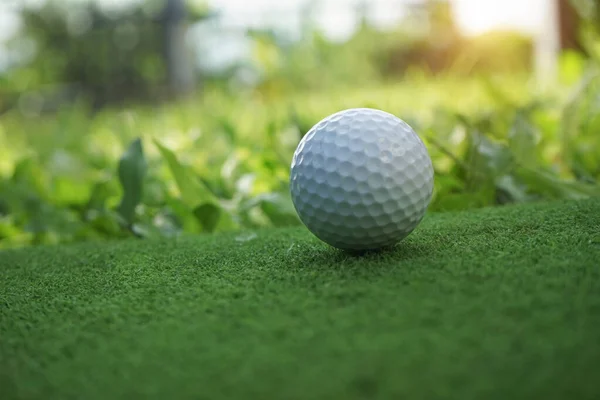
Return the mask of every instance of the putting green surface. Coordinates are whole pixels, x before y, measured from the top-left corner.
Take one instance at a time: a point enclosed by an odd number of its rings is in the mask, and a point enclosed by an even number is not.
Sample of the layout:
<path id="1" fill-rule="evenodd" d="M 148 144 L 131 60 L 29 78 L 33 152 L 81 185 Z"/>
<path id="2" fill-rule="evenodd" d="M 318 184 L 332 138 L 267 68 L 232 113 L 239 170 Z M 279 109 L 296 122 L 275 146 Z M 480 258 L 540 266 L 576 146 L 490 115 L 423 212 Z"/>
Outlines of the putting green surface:
<path id="1" fill-rule="evenodd" d="M 600 393 L 600 203 L 599 199 L 502 207 L 463 213 L 429 214 L 416 231 L 393 251 L 354 256 L 324 246 L 302 228 L 188 237 L 162 241 L 129 241 L 34 248 L 0 252 L 0 398 L 5 399 L 124 399 L 139 398 L 174 399 L 364 399 L 383 398 L 406 399 L 440 398 L 477 399 L 598 399 Z"/>

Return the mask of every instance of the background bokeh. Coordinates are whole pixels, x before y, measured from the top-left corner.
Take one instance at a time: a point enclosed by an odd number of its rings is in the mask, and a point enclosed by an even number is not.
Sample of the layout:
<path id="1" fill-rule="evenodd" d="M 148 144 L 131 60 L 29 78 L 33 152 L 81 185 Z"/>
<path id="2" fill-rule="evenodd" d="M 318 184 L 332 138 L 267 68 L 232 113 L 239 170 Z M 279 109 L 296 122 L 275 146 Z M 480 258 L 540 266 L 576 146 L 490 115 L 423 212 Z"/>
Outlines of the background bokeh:
<path id="1" fill-rule="evenodd" d="M 350 107 L 376 107 L 395 114 L 413 126 L 427 144 L 436 169 L 436 185 L 431 211 L 443 211 L 560 198 L 573 199 L 600 195 L 600 6 L 593 0 L 476 1 L 468 0 L 287 1 L 199 0 L 5 0 L 0 3 L 0 247 L 131 237 L 155 237 L 300 224 L 288 194 L 289 165 L 295 146 L 312 125 L 329 114 Z"/>

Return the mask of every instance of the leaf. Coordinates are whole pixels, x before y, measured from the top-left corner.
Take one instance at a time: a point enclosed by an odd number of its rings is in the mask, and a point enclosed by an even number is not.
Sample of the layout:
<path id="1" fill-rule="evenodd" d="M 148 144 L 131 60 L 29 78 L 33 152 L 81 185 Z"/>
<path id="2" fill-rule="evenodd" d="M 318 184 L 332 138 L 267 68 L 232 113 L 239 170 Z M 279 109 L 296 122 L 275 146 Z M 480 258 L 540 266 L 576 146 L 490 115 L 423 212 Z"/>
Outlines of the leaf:
<path id="1" fill-rule="evenodd" d="M 85 204 L 86 200 L 90 197 L 90 184 L 84 180 L 77 180 L 64 176 L 56 175 L 53 180 L 53 187 L 54 189 L 52 194 L 54 203 L 58 205 L 64 205 Z"/>
<path id="2" fill-rule="evenodd" d="M 157 213 L 152 219 L 152 225 L 160 232 L 161 236 L 166 237 L 172 237 L 178 234 L 182 231 L 182 227 L 178 220 L 176 215 L 167 208 L 164 208 Z"/>
<path id="3" fill-rule="evenodd" d="M 131 228 L 132 233 L 138 237 L 148 239 L 156 239 L 165 236 L 161 230 L 157 227 L 149 223 L 134 223 Z"/>
<path id="4" fill-rule="evenodd" d="M 561 138 L 562 158 L 566 164 L 571 165 L 574 154 L 575 143 L 583 121 L 584 123 L 589 117 L 586 112 L 585 107 L 589 100 L 590 93 L 595 98 L 600 82 L 600 72 L 592 70 L 581 78 L 574 90 L 570 93 L 569 98 L 562 111 L 561 125 L 559 131 Z"/>
<path id="5" fill-rule="evenodd" d="M 571 0 L 571 4 L 581 17 L 587 19 L 592 19 L 595 17 L 595 13 L 600 13 L 600 7 L 596 7 L 594 3 L 595 0 Z"/>
<path id="6" fill-rule="evenodd" d="M 220 201 L 204 183 L 200 179 L 196 179 L 193 171 L 189 168 L 182 165 L 172 151 L 163 146 L 155 139 L 155 143 L 167 163 L 181 194 L 181 203 L 176 211 L 179 216 L 187 213 L 182 209 L 182 205 L 190 215 L 194 215 L 201 224 L 204 231 L 207 227 L 213 230 L 227 230 L 232 229 L 237 227 L 230 214 L 225 212 Z M 221 210 L 218 214 L 218 219 L 216 223 L 216 228 L 212 226 L 212 222 L 201 212 L 201 221 L 194 211 L 199 208 L 209 206 L 210 205 Z"/>
<path id="7" fill-rule="evenodd" d="M 274 226 L 290 226 L 298 224 L 300 220 L 294 207 L 290 196 L 285 196 L 280 193 L 267 193 L 255 197 L 246 204 L 246 208 L 249 209 L 255 207 L 259 207 L 260 209 L 267 217 Z"/>
<path id="8" fill-rule="evenodd" d="M 481 159 L 480 161 L 485 165 L 492 174 L 496 176 L 509 169 L 512 163 L 512 155 L 506 147 L 499 143 L 493 141 L 482 135 L 480 135 L 480 142 L 478 143 L 477 150 Z"/>
<path id="9" fill-rule="evenodd" d="M 535 126 L 532 125 L 531 122 L 527 120 L 523 114 L 519 113 L 516 117 L 509 133 L 509 146 L 516 161 L 520 164 L 530 166 L 536 164 L 536 146 L 539 134 Z"/>
<path id="10" fill-rule="evenodd" d="M 221 209 L 213 204 L 207 203 L 196 207 L 193 211 L 194 215 L 202 226 L 204 232 L 214 232 L 218 224 L 220 217 Z"/>
<path id="11" fill-rule="evenodd" d="M 144 205 L 151 207 L 160 207 L 165 203 L 166 191 L 165 183 L 153 177 L 149 179 L 146 179 L 144 189 L 144 196 L 142 201 Z"/>
<path id="12" fill-rule="evenodd" d="M 50 199 L 49 187 L 48 186 L 44 170 L 40 166 L 37 161 L 32 158 L 26 158 L 16 164 L 12 179 L 14 183 L 21 185 L 34 192 L 39 196 L 46 199 Z"/>
<path id="13" fill-rule="evenodd" d="M 582 53 L 572 50 L 566 50 L 559 56 L 559 78 L 564 84 L 569 85 L 575 84 L 581 76 L 583 76 L 585 70 L 586 60 Z"/>
<path id="14" fill-rule="evenodd" d="M 493 99 L 496 104 L 501 107 L 510 107 L 514 105 L 515 101 L 511 96 L 511 91 L 503 87 L 500 83 L 494 82 L 491 77 L 481 77 L 482 86 Z"/>
<path id="15" fill-rule="evenodd" d="M 547 198 L 550 197 L 576 199 L 581 199 L 593 196 L 600 196 L 600 187 L 596 185 L 587 184 L 574 181 L 563 181 L 549 172 L 540 169 L 520 168 L 517 175 L 526 183 L 530 190 L 542 195 Z"/>
<path id="16" fill-rule="evenodd" d="M 15 225 L 13 220 L 9 217 L 0 217 L 0 240 L 17 236 L 22 234 L 21 230 Z"/>
<path id="17" fill-rule="evenodd" d="M 131 225 L 134 220 L 136 206 L 140 203 L 143 195 L 143 184 L 147 166 L 143 151 L 141 139 L 137 137 L 130 145 L 121 158 L 119 163 L 118 172 L 120 182 L 123 189 L 123 196 L 117 210 L 127 224 Z"/>
<path id="18" fill-rule="evenodd" d="M 193 171 L 189 168 L 181 164 L 174 153 L 170 150 L 162 145 L 156 138 L 154 142 L 158 148 L 162 156 L 165 160 L 175 180 L 183 201 L 190 209 L 194 209 L 200 205 L 207 203 L 218 205 L 218 200 L 208 188 L 198 179 L 194 175 Z"/>
<path id="19" fill-rule="evenodd" d="M 175 223 L 179 224 L 184 231 L 191 233 L 196 233 L 201 231 L 201 227 L 198 220 L 194 217 L 192 209 L 189 207 L 179 198 L 168 196 L 166 199 L 166 203 L 168 207 L 168 211 L 172 214 L 174 219 L 175 219 Z"/>
<path id="20" fill-rule="evenodd" d="M 464 157 L 467 168 L 465 179 L 467 184 L 466 188 L 471 191 L 476 191 L 482 189 L 483 187 L 492 185 L 496 177 L 503 175 L 509 172 L 513 165 L 513 157 L 509 149 L 504 145 L 487 137 L 478 131 L 473 129 L 469 136 L 469 145 L 467 153 Z"/>
<path id="21" fill-rule="evenodd" d="M 112 186 L 110 182 L 106 181 L 96 182 L 93 186 L 87 205 L 87 209 L 105 209 L 107 201 L 113 194 Z"/>
<path id="22" fill-rule="evenodd" d="M 236 143 L 236 139 L 237 135 L 236 125 L 233 124 L 231 119 L 227 119 L 227 118 L 222 117 L 218 119 L 218 122 L 220 126 L 222 131 L 225 135 L 230 143 L 233 145 Z"/>
<path id="23" fill-rule="evenodd" d="M 111 210 L 105 209 L 99 210 L 91 210 L 86 213 L 87 224 L 97 232 L 110 237 L 117 237 L 124 236 L 125 231 L 121 228 L 120 221 L 121 216 L 117 213 Z"/>
<path id="24" fill-rule="evenodd" d="M 527 193 L 527 187 L 516 180 L 514 176 L 510 175 L 505 175 L 500 177 L 496 181 L 496 187 L 501 191 L 505 192 L 510 197 L 510 201 L 517 202 L 524 202 L 530 199 Z"/>

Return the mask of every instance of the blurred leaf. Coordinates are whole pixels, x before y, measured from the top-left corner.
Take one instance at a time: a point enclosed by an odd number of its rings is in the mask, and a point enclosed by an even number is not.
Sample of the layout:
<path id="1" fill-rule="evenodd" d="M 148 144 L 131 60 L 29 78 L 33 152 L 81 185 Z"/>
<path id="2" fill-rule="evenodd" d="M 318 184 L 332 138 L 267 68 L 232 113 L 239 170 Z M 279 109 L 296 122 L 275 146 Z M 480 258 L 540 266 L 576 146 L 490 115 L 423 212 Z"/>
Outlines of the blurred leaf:
<path id="1" fill-rule="evenodd" d="M 505 192 L 510 198 L 503 202 L 523 202 L 527 201 L 531 198 L 527 193 L 527 185 L 522 184 L 517 181 L 514 176 L 510 175 L 506 175 L 499 177 L 496 181 L 496 185 L 499 190 Z"/>
<path id="2" fill-rule="evenodd" d="M 217 226 L 221 213 L 221 209 L 213 204 L 208 203 L 199 206 L 194 209 L 193 213 L 203 227 L 203 231 L 209 232 L 213 232 Z"/>
<path id="3" fill-rule="evenodd" d="M 568 164 L 570 163 L 574 153 L 574 144 L 577 132 L 579 132 L 580 124 L 589 117 L 584 110 L 589 97 L 589 91 L 594 89 L 593 93 L 594 97 L 598 95 L 598 82 L 600 82 L 600 72 L 596 71 L 591 71 L 582 77 L 579 83 L 570 94 L 567 102 L 562 111 L 562 118 L 560 130 L 562 149 L 562 154 L 564 161 Z"/>
<path id="4" fill-rule="evenodd" d="M 248 196 L 252 194 L 252 190 L 257 177 L 256 178 L 256 174 L 248 173 L 240 177 L 235 183 L 235 188 L 237 193 L 242 196 Z"/>
<path id="5" fill-rule="evenodd" d="M 92 210 L 89 210 L 86 214 L 87 223 L 97 232 L 108 237 L 121 237 L 125 235 L 124 231 L 121 228 L 120 220 L 122 218 L 120 214 L 108 209 L 96 209 Z"/>
<path id="6" fill-rule="evenodd" d="M 175 214 L 171 210 L 167 208 L 162 208 L 157 214 L 153 216 L 152 221 L 153 226 L 160 231 L 161 236 L 166 237 L 170 237 L 174 236 L 178 234 L 182 231 L 182 226 L 179 222 Z"/>
<path id="7" fill-rule="evenodd" d="M 435 188 L 434 195 L 441 195 L 447 193 L 458 192 L 463 190 L 465 185 L 464 181 L 460 180 L 457 176 L 450 174 L 436 174 L 434 182 Z"/>
<path id="8" fill-rule="evenodd" d="M 44 171 L 33 158 L 25 158 L 16 164 L 12 179 L 15 182 L 32 191 L 40 197 L 49 198 L 49 190 Z"/>
<path id="9" fill-rule="evenodd" d="M 536 156 L 536 149 L 537 139 L 539 135 L 536 128 L 525 117 L 522 113 L 518 113 L 509 134 L 509 146 L 516 161 L 521 164 L 528 166 L 535 165 L 537 161 Z"/>
<path id="10" fill-rule="evenodd" d="M 186 205 L 180 198 L 175 198 L 168 196 L 166 202 L 168 209 L 173 215 L 176 223 L 180 225 L 182 229 L 186 232 L 193 233 L 202 232 L 202 227 L 199 222 L 195 217 L 191 208 Z"/>
<path id="11" fill-rule="evenodd" d="M 8 238 L 12 238 L 17 236 L 21 234 L 20 230 L 14 223 L 10 217 L 0 217 L 0 240 Z"/>
<path id="12" fill-rule="evenodd" d="M 61 176 L 58 176 L 53 179 L 53 185 L 54 189 L 52 194 L 57 204 L 67 205 L 82 204 L 90 197 L 90 187 L 89 183 L 81 180 L 76 180 Z"/>
<path id="13" fill-rule="evenodd" d="M 106 208 L 107 204 L 106 203 L 109 198 L 114 195 L 112 188 L 111 182 L 107 181 L 103 181 L 94 183 L 87 205 L 87 209 L 102 209 Z"/>
<path id="14" fill-rule="evenodd" d="M 196 178 L 194 172 L 188 167 L 183 166 L 172 151 L 163 146 L 156 138 L 154 141 L 164 159 L 167 163 L 181 194 L 183 202 L 192 210 L 200 205 L 209 203 L 218 206 L 219 202 L 209 189 L 204 186 L 199 179 Z"/>
<path id="15" fill-rule="evenodd" d="M 231 144 L 235 144 L 236 142 L 236 126 L 234 125 L 232 120 L 225 118 L 222 117 L 218 119 L 218 121 L 222 131 L 225 135 Z"/>
<path id="16" fill-rule="evenodd" d="M 564 50 L 560 56 L 559 61 L 559 75 L 560 79 L 564 84 L 569 85 L 575 84 L 584 74 L 586 66 L 586 59 L 582 53 L 571 50 Z"/>
<path id="17" fill-rule="evenodd" d="M 290 196 L 279 193 L 267 193 L 254 197 L 244 204 L 244 209 L 249 210 L 257 206 L 267 217 L 273 226 L 286 226 L 295 225 L 300 222 Z"/>
<path id="18" fill-rule="evenodd" d="M 468 182 L 471 187 L 478 187 L 482 185 L 493 183 L 495 177 L 502 175 L 508 172 L 513 164 L 513 155 L 507 147 L 500 143 L 489 138 L 477 131 L 471 131 L 469 137 L 469 149 L 465 157 L 465 163 L 468 168 Z"/>
<path id="19" fill-rule="evenodd" d="M 131 230 L 137 237 L 149 239 L 155 239 L 160 238 L 164 236 L 162 231 L 157 227 L 149 223 L 138 223 L 133 223 Z"/>
<path id="20" fill-rule="evenodd" d="M 30 244 L 32 240 L 33 236 L 31 233 L 23 231 L 18 225 L 18 224 L 9 217 L 2 217 L 0 220 L 0 248 L 11 247 L 24 246 Z"/>
<path id="21" fill-rule="evenodd" d="M 202 181 L 201 179 L 195 177 L 195 173 L 188 167 L 183 166 L 172 151 L 168 149 L 155 140 L 155 143 L 164 159 L 165 159 L 181 193 L 181 203 L 170 199 L 169 204 L 175 207 L 176 214 L 184 219 L 193 216 L 200 222 L 203 231 L 207 229 L 210 231 L 214 230 L 216 225 L 220 230 L 234 229 L 237 225 L 229 213 L 225 212 L 220 201 Z M 207 212 L 212 209 L 217 209 L 222 210 L 218 213 L 214 213 L 217 217 L 217 221 L 212 221 Z"/>
<path id="22" fill-rule="evenodd" d="M 123 195 L 118 210 L 119 214 L 123 217 L 127 224 L 132 224 L 134 220 L 136 206 L 140 203 L 143 195 L 143 185 L 147 166 L 143 151 L 141 139 L 138 138 L 133 141 L 121 158 L 119 163 L 118 172 L 120 182 L 123 189 Z"/>
<path id="23" fill-rule="evenodd" d="M 495 103 L 499 106 L 506 107 L 510 107 L 515 105 L 515 101 L 514 96 L 509 95 L 509 91 L 505 89 L 502 85 L 495 82 L 491 78 L 487 77 L 481 78 L 483 86 L 487 91 L 489 95 L 493 98 Z"/>
<path id="24" fill-rule="evenodd" d="M 167 188 L 165 187 L 165 183 L 154 176 L 149 176 L 145 181 L 144 188 L 144 192 L 142 202 L 145 205 L 149 207 L 159 207 L 164 205 Z"/>
<path id="25" fill-rule="evenodd" d="M 231 199 L 234 195 L 233 189 L 234 188 L 230 187 L 232 183 L 230 179 L 226 179 L 218 175 L 214 175 L 210 179 L 203 177 L 198 177 L 201 183 L 212 193 L 215 198 L 222 199 Z"/>
<path id="26" fill-rule="evenodd" d="M 596 4 L 596 0 L 571 0 L 572 5 L 582 18 L 592 20 L 597 19 L 595 20 L 600 20 L 600 5 Z"/>
<path id="27" fill-rule="evenodd" d="M 529 190 L 549 197 L 572 199 L 581 199 L 593 196 L 600 196 L 600 186 L 587 184 L 571 181 L 562 181 L 548 172 L 538 169 L 530 169 L 524 168 L 518 170 L 518 176 L 528 185 Z"/>

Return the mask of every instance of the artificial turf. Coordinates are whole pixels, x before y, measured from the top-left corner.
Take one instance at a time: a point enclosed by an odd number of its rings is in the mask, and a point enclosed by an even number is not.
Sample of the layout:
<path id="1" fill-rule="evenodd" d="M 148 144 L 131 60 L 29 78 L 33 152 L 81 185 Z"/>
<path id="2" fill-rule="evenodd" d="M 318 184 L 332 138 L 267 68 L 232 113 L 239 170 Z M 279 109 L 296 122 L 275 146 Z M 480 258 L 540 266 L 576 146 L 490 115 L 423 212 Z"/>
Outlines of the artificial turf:
<path id="1" fill-rule="evenodd" d="M 428 215 L 419 228 L 393 251 L 354 256 L 326 247 L 302 228 L 281 229 L 187 237 L 161 241 L 128 241 L 31 248 L 0 252 L 0 398 L 75 399 L 177 398 L 186 399 L 361 399 L 384 398 L 406 399 L 443 398 L 478 399 L 597 399 L 600 395 L 600 199 L 582 201 L 556 202 Z"/>

